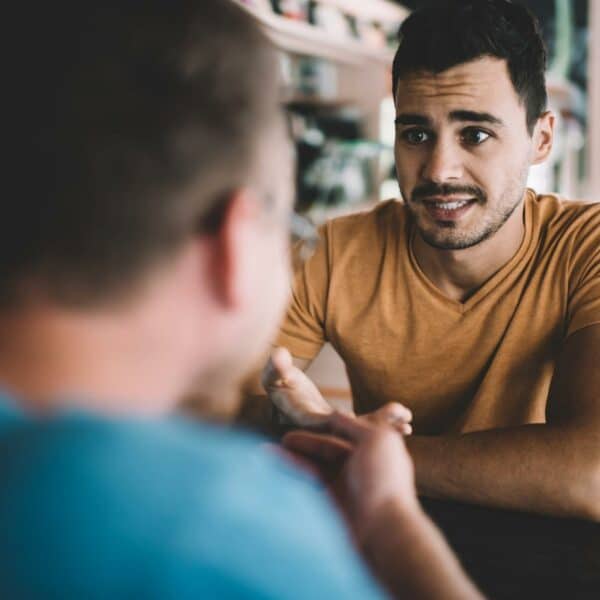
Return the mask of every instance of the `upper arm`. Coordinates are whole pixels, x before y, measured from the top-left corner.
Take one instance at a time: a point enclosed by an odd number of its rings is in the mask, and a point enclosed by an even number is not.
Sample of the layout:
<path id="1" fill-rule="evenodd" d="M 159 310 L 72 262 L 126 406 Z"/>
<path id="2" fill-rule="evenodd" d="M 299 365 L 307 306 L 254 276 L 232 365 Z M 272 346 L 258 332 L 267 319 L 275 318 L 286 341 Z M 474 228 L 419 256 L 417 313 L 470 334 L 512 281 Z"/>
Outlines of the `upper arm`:
<path id="1" fill-rule="evenodd" d="M 330 279 L 330 224 L 326 224 L 319 231 L 320 241 L 314 254 L 295 269 L 292 286 L 290 302 L 286 316 L 282 324 L 276 344 L 288 348 L 293 356 L 311 360 L 317 355 L 326 340 L 325 325 L 326 321 Z"/>
<path id="2" fill-rule="evenodd" d="M 568 315 L 567 338 L 578 331 L 593 325 L 600 325 L 600 210 L 597 209 L 600 205 L 595 205 L 587 212 L 591 213 L 573 244 L 575 249 L 573 254 L 570 258 L 570 284 L 568 304 Z"/>
<path id="3" fill-rule="evenodd" d="M 579 330 L 567 337 L 558 360 L 549 395 L 547 406 L 547 422 L 552 423 L 571 425 L 597 431 L 600 439 L 600 324 L 594 324 Z"/>
<path id="4" fill-rule="evenodd" d="M 600 437 L 600 216 L 599 204 L 590 204 L 580 216 L 582 223 L 577 232 L 577 237 L 573 243 L 573 255 L 569 258 L 570 276 L 566 336 L 555 370 L 547 405 L 547 423 L 571 425 L 596 431 Z"/>

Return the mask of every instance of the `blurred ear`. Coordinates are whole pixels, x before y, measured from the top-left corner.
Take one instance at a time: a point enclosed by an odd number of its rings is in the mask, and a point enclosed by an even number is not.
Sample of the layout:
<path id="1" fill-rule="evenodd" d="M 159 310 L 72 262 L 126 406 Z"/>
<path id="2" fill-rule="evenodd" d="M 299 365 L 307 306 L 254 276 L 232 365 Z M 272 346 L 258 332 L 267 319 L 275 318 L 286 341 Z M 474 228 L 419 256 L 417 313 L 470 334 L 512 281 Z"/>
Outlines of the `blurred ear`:
<path id="1" fill-rule="evenodd" d="M 537 121 L 533 135 L 533 151 L 532 164 L 539 164 L 544 162 L 548 157 L 552 149 L 554 136 L 555 118 L 554 114 L 550 111 L 546 111 Z"/>
<path id="2" fill-rule="evenodd" d="M 254 246 L 257 240 L 258 222 L 262 209 L 262 205 L 259 199 L 249 190 L 243 189 L 235 192 L 230 198 L 220 227 L 214 234 L 214 249 L 211 273 L 218 300 L 226 309 L 236 309 L 245 304 L 253 286 L 254 256 Z"/>

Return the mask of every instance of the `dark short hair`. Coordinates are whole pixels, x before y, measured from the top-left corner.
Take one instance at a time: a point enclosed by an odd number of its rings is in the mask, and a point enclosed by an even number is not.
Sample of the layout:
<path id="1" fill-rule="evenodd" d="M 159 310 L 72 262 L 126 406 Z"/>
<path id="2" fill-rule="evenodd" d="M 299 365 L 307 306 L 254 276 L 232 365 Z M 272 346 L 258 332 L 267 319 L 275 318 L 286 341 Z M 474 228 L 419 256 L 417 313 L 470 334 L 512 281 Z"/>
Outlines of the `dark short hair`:
<path id="1" fill-rule="evenodd" d="M 485 56 L 495 57 L 506 60 L 511 80 L 516 91 L 526 109 L 526 124 L 531 135 L 537 119 L 546 111 L 547 101 L 545 78 L 547 54 L 537 20 L 525 6 L 506 0 L 443 0 L 431 3 L 411 14 L 402 25 L 400 31 L 400 45 L 393 63 L 393 88 L 395 97 L 400 79 L 408 74 L 421 71 L 440 73 L 452 67 Z"/>
<path id="2" fill-rule="evenodd" d="M 167 258 L 214 219 L 232 190 L 249 183 L 256 172 L 258 141 L 280 112 L 277 55 L 251 16 L 229 0 L 122 0 L 118 2 L 59 2 L 26 4 L 36 13 L 12 24 L 27 40 L 18 47 L 21 86 L 12 85 L 22 96 L 23 108 L 17 118 L 24 150 L 13 157 L 21 176 L 20 187 L 4 197 L 0 231 L 0 305 L 16 306 L 34 289 L 56 302 L 79 305 L 103 302 L 127 291 L 152 267 Z"/>

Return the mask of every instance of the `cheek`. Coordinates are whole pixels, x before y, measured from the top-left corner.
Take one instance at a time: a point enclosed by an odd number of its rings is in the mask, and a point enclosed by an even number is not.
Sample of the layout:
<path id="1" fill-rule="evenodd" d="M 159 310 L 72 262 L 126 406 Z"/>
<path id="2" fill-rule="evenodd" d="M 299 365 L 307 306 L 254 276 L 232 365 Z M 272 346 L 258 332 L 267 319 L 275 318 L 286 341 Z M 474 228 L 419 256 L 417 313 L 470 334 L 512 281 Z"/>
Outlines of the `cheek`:
<path id="1" fill-rule="evenodd" d="M 519 138 L 511 138 L 482 149 L 475 157 L 480 171 L 488 174 L 489 177 L 493 177 L 506 179 L 513 178 L 522 172 L 525 165 L 529 164 L 531 149 L 530 144 Z"/>
<path id="2" fill-rule="evenodd" d="M 484 189 L 489 199 L 501 199 L 509 192 L 522 185 L 526 176 L 529 164 L 527 155 L 519 149 L 513 152 L 503 152 L 499 154 L 482 154 L 472 164 L 468 173 L 475 183 Z"/>
<path id="3" fill-rule="evenodd" d="M 395 151 L 395 158 L 396 172 L 400 186 L 404 191 L 412 188 L 418 176 L 419 168 L 419 160 L 415 153 L 409 153 L 405 151 L 401 151 L 396 144 Z"/>

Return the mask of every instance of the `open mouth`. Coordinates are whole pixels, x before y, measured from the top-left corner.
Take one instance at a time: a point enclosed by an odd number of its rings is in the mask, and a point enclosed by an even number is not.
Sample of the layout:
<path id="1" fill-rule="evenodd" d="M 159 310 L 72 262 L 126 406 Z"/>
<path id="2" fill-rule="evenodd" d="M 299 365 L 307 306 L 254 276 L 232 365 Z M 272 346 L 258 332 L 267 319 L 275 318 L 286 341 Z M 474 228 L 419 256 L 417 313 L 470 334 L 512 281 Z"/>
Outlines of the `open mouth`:
<path id="1" fill-rule="evenodd" d="M 424 206 L 431 217 L 437 221 L 456 221 L 465 215 L 477 201 L 474 197 L 465 199 L 439 201 L 435 199 L 428 199 L 423 201 Z"/>

